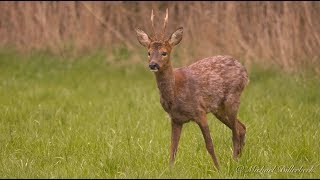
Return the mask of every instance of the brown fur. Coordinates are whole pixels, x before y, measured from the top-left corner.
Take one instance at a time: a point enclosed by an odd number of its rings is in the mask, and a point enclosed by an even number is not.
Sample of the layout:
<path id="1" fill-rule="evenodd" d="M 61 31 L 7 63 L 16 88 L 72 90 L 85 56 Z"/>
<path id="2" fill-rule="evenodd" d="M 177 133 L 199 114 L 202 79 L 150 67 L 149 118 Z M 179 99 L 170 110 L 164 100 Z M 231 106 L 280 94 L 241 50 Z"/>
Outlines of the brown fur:
<path id="1" fill-rule="evenodd" d="M 170 60 L 170 54 L 173 46 L 179 43 L 182 38 L 182 29 L 179 28 L 168 40 L 154 41 L 150 39 L 141 39 L 138 37 L 147 37 L 137 33 L 139 42 L 147 47 L 150 54 L 149 58 L 149 62 L 156 62 L 160 67 L 155 74 L 157 84 L 160 94 L 160 101 L 163 108 L 171 117 L 172 127 L 171 148 L 170 161 L 173 165 L 183 124 L 190 121 L 196 122 L 199 126 L 203 134 L 207 149 L 211 156 L 216 167 L 219 169 L 219 165 L 216 157 L 214 151 L 206 116 L 207 113 L 212 113 L 222 122 L 232 130 L 233 138 L 233 158 L 236 159 L 241 152 L 244 143 L 246 128 L 237 118 L 237 114 L 240 102 L 240 97 L 241 93 L 248 82 L 248 77 L 246 69 L 235 59 L 230 56 L 219 56 L 209 57 L 198 61 L 186 67 L 178 68 L 173 69 Z M 164 52 L 168 52 L 166 56 L 160 55 Z M 142 41 L 147 43 L 141 43 Z"/>

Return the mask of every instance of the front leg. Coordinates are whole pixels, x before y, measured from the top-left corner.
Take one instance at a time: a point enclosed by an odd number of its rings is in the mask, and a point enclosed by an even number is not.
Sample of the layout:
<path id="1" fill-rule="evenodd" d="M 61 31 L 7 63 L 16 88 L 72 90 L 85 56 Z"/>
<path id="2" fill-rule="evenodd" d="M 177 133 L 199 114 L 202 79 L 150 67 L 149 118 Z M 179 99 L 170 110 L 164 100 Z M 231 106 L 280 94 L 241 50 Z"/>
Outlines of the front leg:
<path id="1" fill-rule="evenodd" d="M 178 145 L 181 133 L 182 128 L 182 124 L 175 123 L 172 119 L 171 123 L 172 127 L 171 139 L 171 143 L 170 158 L 170 167 L 173 167 L 175 159 L 175 157 L 177 150 Z"/>
<path id="2" fill-rule="evenodd" d="M 200 128 L 202 132 L 205 142 L 207 150 L 211 156 L 215 166 L 219 171 L 219 164 L 215 154 L 213 145 L 210 133 L 209 127 L 207 121 L 206 115 L 205 114 L 203 115 L 196 120 L 198 121 L 196 121 Z"/>

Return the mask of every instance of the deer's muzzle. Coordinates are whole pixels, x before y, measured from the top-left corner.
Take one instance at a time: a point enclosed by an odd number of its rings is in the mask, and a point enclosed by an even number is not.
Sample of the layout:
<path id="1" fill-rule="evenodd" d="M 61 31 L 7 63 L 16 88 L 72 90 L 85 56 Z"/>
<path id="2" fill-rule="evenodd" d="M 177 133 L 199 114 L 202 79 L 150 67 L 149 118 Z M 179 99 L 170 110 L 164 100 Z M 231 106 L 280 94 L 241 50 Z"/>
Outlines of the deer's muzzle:
<path id="1" fill-rule="evenodd" d="M 150 71 L 157 72 L 158 71 L 160 67 L 157 63 L 153 62 L 152 61 L 149 65 Z"/>

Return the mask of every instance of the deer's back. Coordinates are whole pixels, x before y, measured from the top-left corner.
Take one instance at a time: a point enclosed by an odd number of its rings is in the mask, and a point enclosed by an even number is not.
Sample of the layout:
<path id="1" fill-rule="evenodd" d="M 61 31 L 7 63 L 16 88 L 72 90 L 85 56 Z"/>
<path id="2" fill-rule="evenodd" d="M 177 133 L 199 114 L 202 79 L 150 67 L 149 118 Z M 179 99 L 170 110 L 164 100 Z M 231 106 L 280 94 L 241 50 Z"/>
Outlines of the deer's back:
<path id="1" fill-rule="evenodd" d="M 200 106 L 205 108 L 207 112 L 211 111 L 216 111 L 221 103 L 223 101 L 231 95 L 236 94 L 240 95 L 246 85 L 248 81 L 248 77 L 246 69 L 240 64 L 237 60 L 230 56 L 216 56 L 212 57 L 209 57 L 198 61 L 186 67 L 177 69 L 176 71 L 184 74 L 186 78 L 186 85 L 189 90 L 185 92 L 180 92 L 185 95 L 189 92 L 189 97 L 193 96 L 193 100 Z"/>

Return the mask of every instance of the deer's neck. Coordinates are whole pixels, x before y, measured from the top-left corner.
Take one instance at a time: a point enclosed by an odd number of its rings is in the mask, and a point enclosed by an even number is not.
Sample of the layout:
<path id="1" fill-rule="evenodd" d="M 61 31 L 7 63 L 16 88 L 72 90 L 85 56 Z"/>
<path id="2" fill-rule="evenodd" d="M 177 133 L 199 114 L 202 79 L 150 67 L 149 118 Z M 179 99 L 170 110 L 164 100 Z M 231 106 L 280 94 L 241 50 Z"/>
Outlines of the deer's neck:
<path id="1" fill-rule="evenodd" d="M 155 73 L 157 84 L 158 87 L 160 92 L 160 95 L 165 107 L 166 108 L 170 109 L 172 104 L 174 100 L 174 88 L 175 80 L 172 66 L 170 64 L 169 66 L 162 70 L 162 71 Z"/>

